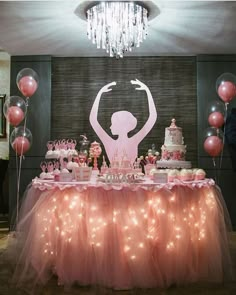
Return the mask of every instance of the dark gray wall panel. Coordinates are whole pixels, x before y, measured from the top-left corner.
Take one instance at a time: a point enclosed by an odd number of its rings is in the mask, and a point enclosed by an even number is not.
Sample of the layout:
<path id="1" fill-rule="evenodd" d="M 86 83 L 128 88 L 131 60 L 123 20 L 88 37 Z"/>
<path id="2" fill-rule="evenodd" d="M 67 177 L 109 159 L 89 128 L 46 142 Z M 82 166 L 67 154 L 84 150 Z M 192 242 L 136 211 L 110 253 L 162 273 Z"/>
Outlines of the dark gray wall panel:
<path id="1" fill-rule="evenodd" d="M 130 80 L 137 78 L 149 87 L 153 96 L 157 110 L 158 116 L 157 121 L 154 127 L 139 146 L 139 154 L 145 154 L 150 147 L 154 143 L 159 151 L 164 141 L 164 135 L 165 127 L 169 126 L 172 118 L 175 117 L 179 126 L 183 127 L 185 142 L 187 145 L 187 159 L 193 162 L 193 166 L 197 166 L 197 146 L 196 142 L 197 128 L 197 117 L 196 110 L 197 106 L 196 95 L 196 61 L 194 57 L 144 57 L 140 58 L 126 58 L 122 59 L 102 58 L 53 58 L 52 63 L 52 139 L 73 137 L 78 140 L 80 134 L 86 133 L 90 141 L 99 140 L 90 126 L 89 119 L 89 115 L 92 105 L 97 94 L 101 87 L 110 82 L 116 81 L 117 85 L 113 87 L 113 91 L 103 95 L 100 103 L 99 120 L 102 126 L 109 131 L 111 114 L 116 111 L 124 109 L 131 112 L 138 120 L 138 126 L 131 135 L 139 130 L 147 120 L 148 112 L 147 98 L 144 92 L 135 90 L 135 86 L 130 84 Z"/>

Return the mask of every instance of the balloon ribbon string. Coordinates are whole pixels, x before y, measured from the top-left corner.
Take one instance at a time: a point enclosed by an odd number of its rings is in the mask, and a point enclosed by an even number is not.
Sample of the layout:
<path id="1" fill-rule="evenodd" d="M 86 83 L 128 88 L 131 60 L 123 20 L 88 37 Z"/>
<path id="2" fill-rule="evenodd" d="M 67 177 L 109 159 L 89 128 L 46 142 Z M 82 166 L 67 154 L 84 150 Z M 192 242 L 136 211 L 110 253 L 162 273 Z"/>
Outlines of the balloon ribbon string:
<path id="1" fill-rule="evenodd" d="M 217 173 L 217 168 L 215 158 L 214 157 L 212 158 L 213 162 L 214 169 L 215 175 L 215 180 L 216 184 L 218 184 Z"/>
<path id="2" fill-rule="evenodd" d="M 221 152 L 220 163 L 220 169 L 222 165 L 223 152 L 225 141 L 225 125 L 227 117 L 227 102 L 225 105 L 225 114 L 224 121 L 223 136 L 223 148 Z"/>
<path id="3" fill-rule="evenodd" d="M 18 223 L 18 219 L 19 207 L 19 192 L 18 188 L 19 182 L 18 176 L 19 178 L 18 172 L 19 174 L 18 168 L 18 164 L 17 149 L 15 153 L 16 167 L 16 180 L 17 184 L 16 182 L 17 188 L 17 198 L 16 203 L 17 201 L 16 208 L 17 208 L 16 213 L 16 224 Z"/>
<path id="4" fill-rule="evenodd" d="M 23 152 L 23 148 L 24 140 L 22 141 L 20 157 L 19 166 L 17 177 L 17 205 L 16 220 L 16 224 L 18 224 L 19 214 L 19 206 L 20 192 L 20 188 L 21 172 L 22 164 Z M 26 123 L 27 122 L 28 100 L 30 98 L 26 98 L 26 108 L 24 124 L 24 131 L 23 138 L 25 137 Z"/>
<path id="5" fill-rule="evenodd" d="M 219 172 L 219 175 L 218 176 L 220 180 L 220 174 L 222 166 L 223 155 L 224 151 L 225 141 L 225 128 L 226 130 L 225 126 L 227 117 L 227 107 L 228 103 L 225 103 L 225 110 L 224 121 L 223 136 L 223 145 L 222 150 L 220 156 Z"/>
<path id="6" fill-rule="evenodd" d="M 21 172 L 22 158 L 22 154 L 20 157 L 19 167 L 17 179 L 17 205 L 16 220 L 16 224 L 18 224 L 19 218 L 19 206 L 20 190 L 20 182 Z"/>
<path id="7" fill-rule="evenodd" d="M 28 103 L 29 99 L 27 96 L 26 101 L 26 110 L 25 114 L 24 127 L 24 134 L 25 132 L 27 119 L 28 111 L 29 101 Z M 22 152 L 23 150 L 23 144 L 22 146 Z"/>

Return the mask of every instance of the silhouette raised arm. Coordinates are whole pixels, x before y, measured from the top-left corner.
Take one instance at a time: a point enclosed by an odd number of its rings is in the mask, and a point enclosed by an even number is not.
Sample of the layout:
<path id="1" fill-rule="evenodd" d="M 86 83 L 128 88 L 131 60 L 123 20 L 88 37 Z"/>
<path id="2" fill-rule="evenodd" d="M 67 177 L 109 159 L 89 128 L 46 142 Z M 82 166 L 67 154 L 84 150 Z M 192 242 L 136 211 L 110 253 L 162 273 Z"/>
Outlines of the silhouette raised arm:
<path id="1" fill-rule="evenodd" d="M 134 130 L 137 124 L 137 119 L 130 112 L 126 111 L 118 111 L 113 113 L 111 117 L 111 123 L 110 130 L 113 135 L 118 135 L 118 139 L 113 139 L 102 127 L 98 121 L 98 112 L 100 100 L 103 93 L 111 91 L 111 86 L 116 85 L 116 82 L 112 82 L 108 84 L 101 88 L 96 97 L 91 110 L 89 119 L 92 126 L 97 135 L 102 142 L 105 148 L 108 158 L 111 162 L 115 157 L 121 160 L 125 155 L 133 164 L 138 154 L 138 146 L 139 144 L 152 128 L 156 120 L 157 116 L 155 105 L 150 91 L 148 87 L 143 83 L 136 79 L 130 81 L 131 83 L 139 86 L 138 90 L 145 90 L 147 94 L 149 111 L 149 117 L 147 121 L 142 128 L 138 133 L 129 138 L 128 133 L 132 130 Z"/>
<path id="2" fill-rule="evenodd" d="M 156 109 L 152 95 L 148 87 L 143 83 L 137 79 L 135 80 L 130 80 L 131 84 L 138 85 L 141 87 L 137 88 L 137 87 L 134 89 L 138 90 L 142 90 L 146 91 L 148 100 L 149 113 L 149 117 L 145 124 L 140 131 L 133 136 L 133 139 L 138 143 L 140 143 L 143 139 L 149 132 L 151 130 L 155 123 L 157 118 L 157 114 Z"/>
<path id="3" fill-rule="evenodd" d="M 102 94 L 108 92 L 112 90 L 110 87 L 117 84 L 114 81 L 102 87 L 98 93 L 96 97 L 91 110 L 89 119 L 92 126 L 94 130 L 102 142 L 106 142 L 110 140 L 113 140 L 102 127 L 98 121 L 98 110 L 101 97 Z"/>

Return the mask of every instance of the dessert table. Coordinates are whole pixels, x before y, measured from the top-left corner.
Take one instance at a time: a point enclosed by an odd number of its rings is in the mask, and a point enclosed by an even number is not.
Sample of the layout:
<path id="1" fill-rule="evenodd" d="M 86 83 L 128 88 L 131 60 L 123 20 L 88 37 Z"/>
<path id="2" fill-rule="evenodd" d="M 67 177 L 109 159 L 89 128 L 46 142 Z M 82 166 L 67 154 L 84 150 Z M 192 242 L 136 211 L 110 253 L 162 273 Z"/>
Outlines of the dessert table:
<path id="1" fill-rule="evenodd" d="M 195 282 L 220 282 L 231 277 L 232 273 L 228 243 L 228 226 L 230 222 L 227 210 L 220 190 L 212 179 L 187 182 L 176 181 L 171 183 L 159 184 L 147 179 L 138 183 L 108 183 L 99 182 L 93 177 L 90 182 L 57 182 L 35 178 L 27 189 L 21 208 L 16 233 L 16 238 L 18 246 L 18 262 L 14 276 L 15 280 L 19 283 L 26 281 L 45 284 L 52 275 L 57 275 L 59 285 L 69 285 L 76 283 L 83 285 L 100 285 L 118 289 L 163 287 L 167 287 L 173 284 L 185 284 Z"/>

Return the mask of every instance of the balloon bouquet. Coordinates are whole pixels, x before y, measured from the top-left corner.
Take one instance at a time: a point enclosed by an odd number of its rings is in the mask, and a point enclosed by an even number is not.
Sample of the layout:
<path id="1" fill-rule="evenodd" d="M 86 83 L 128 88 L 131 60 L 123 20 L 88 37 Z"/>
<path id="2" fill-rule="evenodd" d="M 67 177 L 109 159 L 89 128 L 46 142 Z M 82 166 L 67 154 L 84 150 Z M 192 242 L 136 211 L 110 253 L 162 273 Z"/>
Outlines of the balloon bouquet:
<path id="1" fill-rule="evenodd" d="M 223 153 L 225 138 L 225 128 L 223 127 L 226 121 L 228 104 L 236 97 L 236 76 L 230 73 L 224 73 L 217 78 L 216 83 L 216 91 L 221 101 L 217 101 L 212 104 L 209 108 L 208 114 L 208 122 L 211 127 L 208 127 L 205 132 L 204 141 L 204 149 L 212 158 L 214 167 L 216 170 L 216 164 L 215 157 L 221 155 L 219 168 L 221 169 Z M 217 175 L 217 169 L 216 172 Z"/>
<path id="2" fill-rule="evenodd" d="M 24 99 L 18 96 L 10 96 L 5 102 L 3 108 L 4 115 L 9 123 L 13 128 L 11 135 L 9 140 L 12 147 L 16 154 L 16 162 L 17 184 L 17 197 L 16 218 L 16 222 L 18 222 L 19 200 L 19 193 L 21 172 L 22 160 L 24 155 L 30 148 L 32 144 L 32 134 L 30 130 L 26 128 L 28 106 L 29 104 L 29 98 L 34 94 L 38 87 L 39 80 L 38 76 L 36 72 L 30 68 L 23 68 L 17 75 L 16 81 L 18 88 L 24 97 Z M 23 122 L 23 127 L 18 125 Z M 18 162 L 18 155 L 19 157 L 19 165 Z"/>

